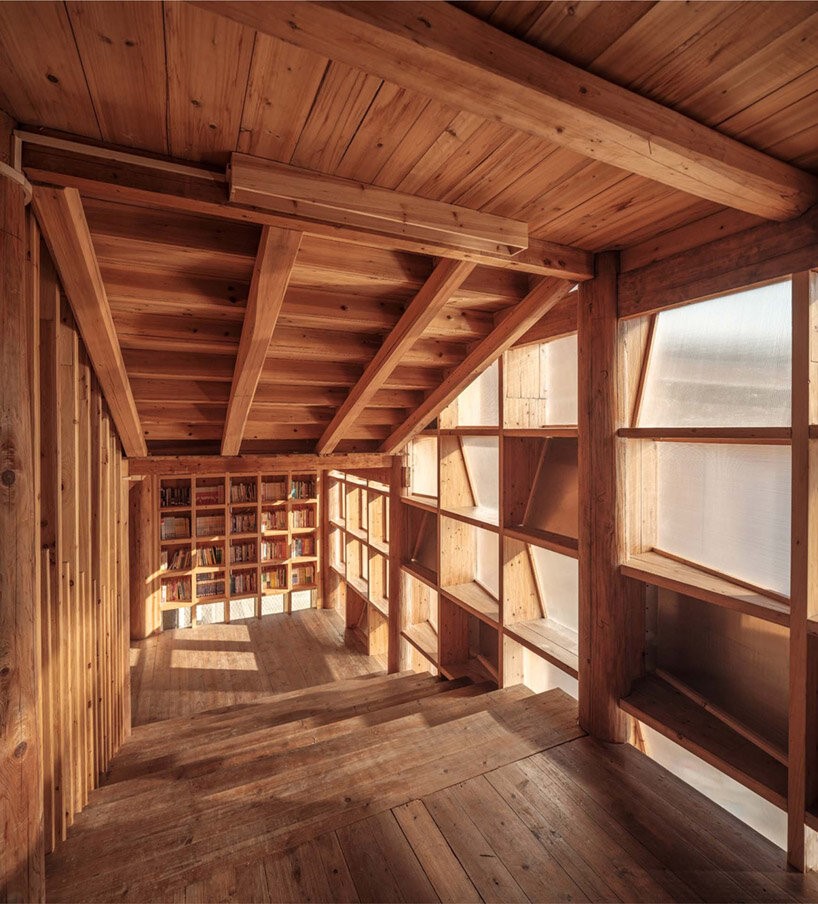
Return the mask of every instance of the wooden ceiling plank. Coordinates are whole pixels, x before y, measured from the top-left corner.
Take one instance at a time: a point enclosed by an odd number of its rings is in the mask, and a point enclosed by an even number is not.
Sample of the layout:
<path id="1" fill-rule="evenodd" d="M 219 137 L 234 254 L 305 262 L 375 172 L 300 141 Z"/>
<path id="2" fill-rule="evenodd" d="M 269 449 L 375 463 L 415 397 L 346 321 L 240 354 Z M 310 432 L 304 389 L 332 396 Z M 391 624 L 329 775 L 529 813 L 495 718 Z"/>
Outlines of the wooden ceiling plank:
<path id="1" fill-rule="evenodd" d="M 386 452 L 397 452 L 467 385 L 478 376 L 550 311 L 555 306 L 564 299 L 572 287 L 570 282 L 545 278 L 528 295 L 503 315 L 492 332 L 484 339 L 475 345 L 462 362 L 449 373 L 443 380 L 386 440 L 380 449 Z"/>
<path id="2" fill-rule="evenodd" d="M 382 78 L 436 97 L 462 110 L 471 111 L 570 148 L 580 153 L 720 204 L 779 220 L 796 217 L 818 200 L 818 180 L 811 175 L 743 145 L 672 110 L 575 67 L 503 33 L 446 3 L 411 4 L 277 2 L 245 4 L 229 0 L 217 0 L 201 5 L 260 31 L 364 68 Z"/>
<path id="3" fill-rule="evenodd" d="M 167 123 L 167 80 L 162 5 L 157 3 L 88 3 L 71 0 L 66 5 L 104 142 L 168 154 Z"/>
<path id="4" fill-rule="evenodd" d="M 236 153 L 232 156 L 230 170 L 230 201 L 282 213 L 296 211 L 342 225 L 367 226 L 425 239 L 438 235 L 448 243 L 471 250 L 514 253 L 528 246 L 528 227 L 524 223 L 421 197 L 279 164 L 264 159 Z"/>
<path id="5" fill-rule="evenodd" d="M 147 450 L 138 414 L 93 247 L 79 194 L 76 190 L 34 187 L 33 202 L 38 221 L 70 303 L 87 351 L 109 407 L 124 449 L 129 458 L 147 455 Z"/>
<path id="6" fill-rule="evenodd" d="M 222 455 L 234 455 L 239 453 L 245 426 L 285 295 L 290 275 L 302 237 L 302 233 L 264 227 L 255 263 L 235 367 L 222 442 Z"/>
<path id="7" fill-rule="evenodd" d="M 534 275 L 580 280 L 591 279 L 593 272 L 592 255 L 581 249 L 560 245 L 541 237 L 528 239 L 528 248 L 513 254 L 471 250 L 451 246 L 437 234 L 434 238 L 422 240 L 404 235 L 379 233 L 374 220 L 371 228 L 349 228 L 294 214 L 286 215 L 239 205 L 229 201 L 224 176 L 202 167 L 177 164 L 30 132 L 17 131 L 24 144 L 23 167 L 31 182 L 77 188 L 84 197 L 130 204 L 134 206 L 197 214 L 224 220 L 302 231 L 308 236 L 336 243 L 342 248 L 364 248 L 471 261 L 484 266 Z"/>
<path id="8" fill-rule="evenodd" d="M 400 362 L 405 359 L 406 354 L 449 300 L 454 291 L 462 284 L 473 269 L 473 264 L 444 260 L 439 263 L 367 367 L 363 375 L 336 413 L 317 445 L 318 454 L 327 454 L 333 452 L 340 440 L 346 437 L 348 429 L 356 420 L 378 390 L 382 388 Z"/>

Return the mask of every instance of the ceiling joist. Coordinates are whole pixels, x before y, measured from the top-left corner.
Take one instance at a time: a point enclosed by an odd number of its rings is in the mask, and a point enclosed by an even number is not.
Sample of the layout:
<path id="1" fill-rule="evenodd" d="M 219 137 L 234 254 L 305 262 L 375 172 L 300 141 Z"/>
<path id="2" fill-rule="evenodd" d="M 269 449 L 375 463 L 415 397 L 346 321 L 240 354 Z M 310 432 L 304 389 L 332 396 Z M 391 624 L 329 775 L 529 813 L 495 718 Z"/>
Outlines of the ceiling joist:
<path id="1" fill-rule="evenodd" d="M 528 247 L 513 254 L 507 251 L 473 250 L 452 246 L 439 234 L 423 239 L 397 233 L 391 234 L 380 231 L 374 217 L 366 226 L 343 226 L 330 219 L 310 219 L 298 211 L 289 214 L 277 213 L 231 202 L 228 197 L 228 185 L 224 176 L 204 167 L 176 163 L 26 131 L 16 133 L 23 143 L 23 167 L 30 181 L 76 188 L 87 198 L 118 202 L 179 213 L 192 213 L 216 218 L 298 231 L 342 243 L 451 259 L 468 260 L 476 264 L 543 276 L 552 276 L 580 281 L 593 278 L 592 254 L 583 250 L 537 238 L 528 238 Z"/>
<path id="2" fill-rule="evenodd" d="M 783 220 L 798 216 L 818 200 L 818 178 L 747 146 L 666 107 L 587 72 L 508 35 L 447 3 L 295 2 L 237 2 L 233 0 L 193 1 L 198 5 L 271 36 L 357 68 L 461 110 L 468 111 L 704 199 L 772 219 Z"/>
<path id="3" fill-rule="evenodd" d="M 221 451 L 223 456 L 238 455 L 243 436 L 273 334 L 283 302 L 293 265 L 301 242 L 302 233 L 264 227 L 256 256 L 225 421 Z"/>
<path id="4" fill-rule="evenodd" d="M 384 385 L 404 357 L 406 353 L 473 270 L 474 265 L 467 262 L 443 260 L 437 266 L 415 297 L 366 369 L 362 376 L 338 410 L 317 444 L 317 451 L 321 454 L 331 453 L 376 394 Z"/>
<path id="5" fill-rule="evenodd" d="M 35 212 L 93 366 L 107 402 L 125 452 L 129 458 L 147 456 L 147 448 L 102 278 L 79 194 L 75 189 L 35 187 L 33 197 Z"/>
<path id="6" fill-rule="evenodd" d="M 439 385 L 428 394 L 424 400 L 384 442 L 381 447 L 382 452 L 395 454 L 466 387 L 540 320 L 571 291 L 572 284 L 564 280 L 544 279 L 510 310 L 502 312 L 501 318 L 490 334 L 474 346 L 463 361 L 454 368 Z"/>
<path id="7" fill-rule="evenodd" d="M 233 153 L 229 170 L 229 201 L 285 214 L 293 213 L 346 227 L 364 228 L 424 241 L 444 241 L 452 247 L 469 251 L 514 254 L 528 247 L 528 228 L 526 223 L 367 184 L 309 171 L 240 153 Z"/>

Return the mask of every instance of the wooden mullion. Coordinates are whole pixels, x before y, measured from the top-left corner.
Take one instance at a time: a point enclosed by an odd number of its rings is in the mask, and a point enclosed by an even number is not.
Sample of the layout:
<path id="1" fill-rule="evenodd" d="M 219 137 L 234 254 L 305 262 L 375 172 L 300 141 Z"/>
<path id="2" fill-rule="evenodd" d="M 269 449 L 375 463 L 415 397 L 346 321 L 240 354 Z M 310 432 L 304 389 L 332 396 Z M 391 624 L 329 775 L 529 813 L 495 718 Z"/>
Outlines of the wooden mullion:
<path id="1" fill-rule="evenodd" d="M 658 315 L 653 313 L 648 320 L 645 342 L 638 379 L 634 394 L 633 405 L 630 421 L 630 425 L 633 429 L 638 427 L 639 419 L 648 370 L 652 353 Z"/>

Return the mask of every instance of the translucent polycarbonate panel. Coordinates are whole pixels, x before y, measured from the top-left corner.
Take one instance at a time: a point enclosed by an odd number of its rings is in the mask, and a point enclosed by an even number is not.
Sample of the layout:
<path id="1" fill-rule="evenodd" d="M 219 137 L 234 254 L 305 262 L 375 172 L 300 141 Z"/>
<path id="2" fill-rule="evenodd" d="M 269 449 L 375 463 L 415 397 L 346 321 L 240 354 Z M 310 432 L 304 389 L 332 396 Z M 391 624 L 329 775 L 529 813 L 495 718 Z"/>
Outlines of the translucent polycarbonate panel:
<path id="1" fill-rule="evenodd" d="M 499 544 L 497 534 L 481 529 L 475 528 L 476 559 L 475 578 L 485 589 L 495 597 L 499 599 Z M 451 554 L 456 554 L 456 551 L 451 551 Z M 444 549 L 443 554 L 447 554 Z"/>
<path id="2" fill-rule="evenodd" d="M 789 446 L 686 443 L 658 443 L 657 459 L 657 548 L 766 589 L 788 594 L 790 578 L 790 481 L 791 459 Z"/>
<path id="3" fill-rule="evenodd" d="M 312 608 L 313 591 L 309 590 L 305 590 L 301 591 L 295 591 L 291 593 L 291 611 L 299 611 Z"/>
<path id="4" fill-rule="evenodd" d="M 261 603 L 261 615 L 279 614 L 285 612 L 285 598 L 283 594 L 276 594 L 262 596 Z"/>
<path id="5" fill-rule="evenodd" d="M 477 426 L 499 426 L 499 363 L 495 362 L 464 389 L 455 401 L 454 406 L 456 423 L 449 425 L 462 427 Z"/>
<path id="6" fill-rule="evenodd" d="M 544 596 L 544 604 L 547 617 L 574 631 L 578 631 L 578 563 L 576 559 L 540 547 L 530 546 L 538 583 Z"/>
<path id="7" fill-rule="evenodd" d="M 163 630 L 173 630 L 177 628 L 185 628 L 191 626 L 191 611 L 189 607 L 184 607 L 179 609 L 163 610 L 162 615 L 162 626 Z"/>
<path id="8" fill-rule="evenodd" d="M 494 437 L 476 437 L 468 436 L 462 438 L 463 452 L 477 506 L 494 514 L 492 520 L 496 523 L 499 506 L 499 440 Z"/>
<path id="9" fill-rule="evenodd" d="M 417 437 L 409 444 L 409 462 L 411 478 L 410 483 L 410 492 L 414 494 L 436 498 L 438 494 L 438 470 L 437 437 Z"/>
<path id="10" fill-rule="evenodd" d="M 239 620 L 251 618 L 255 616 L 255 598 L 249 598 L 245 599 L 230 600 L 230 618 L 231 622 Z"/>
<path id="11" fill-rule="evenodd" d="M 211 624 L 224 622 L 224 612 L 225 606 L 223 602 L 215 602 L 211 603 L 196 605 L 196 621 L 198 625 L 207 624 Z"/>
<path id="12" fill-rule="evenodd" d="M 781 848 L 786 848 L 787 824 L 787 812 L 780 809 L 722 772 L 644 724 L 640 723 L 647 755 L 673 774 Z"/>
<path id="13" fill-rule="evenodd" d="M 546 424 L 551 425 L 576 425 L 578 418 L 578 356 L 577 335 L 574 334 L 563 338 L 544 343 L 546 398 Z"/>
<path id="14" fill-rule="evenodd" d="M 506 639 L 506 645 L 515 644 L 521 652 L 522 658 L 523 683 L 535 693 L 543 693 L 554 688 L 559 688 L 578 700 L 578 684 L 577 680 L 541 657 L 521 645 L 516 645 L 514 641 Z"/>
<path id="15" fill-rule="evenodd" d="M 657 317 L 638 424 L 642 427 L 689 426 L 790 426 L 791 419 L 791 283 L 785 281 L 662 312 Z"/>

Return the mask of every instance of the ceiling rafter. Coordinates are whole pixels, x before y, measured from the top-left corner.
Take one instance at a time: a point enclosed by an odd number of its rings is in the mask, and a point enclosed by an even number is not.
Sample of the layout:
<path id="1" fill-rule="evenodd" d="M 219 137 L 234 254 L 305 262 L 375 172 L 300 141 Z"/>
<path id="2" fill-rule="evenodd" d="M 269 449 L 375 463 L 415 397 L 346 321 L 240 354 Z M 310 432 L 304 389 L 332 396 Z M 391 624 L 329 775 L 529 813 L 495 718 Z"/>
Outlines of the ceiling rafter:
<path id="1" fill-rule="evenodd" d="M 33 204 L 38 221 L 69 301 L 82 338 L 110 410 L 125 452 L 129 458 L 147 456 L 147 447 L 98 263 L 79 194 L 75 189 L 36 186 L 33 192 Z"/>
<path id="2" fill-rule="evenodd" d="M 243 326 L 236 360 L 222 439 L 221 455 L 226 456 L 238 455 L 255 395 L 301 241 L 303 233 L 264 226 L 255 261 Z"/>
<path id="3" fill-rule="evenodd" d="M 426 282 L 414 298 L 333 418 L 316 446 L 320 455 L 332 452 L 376 394 L 384 385 L 406 354 L 451 297 L 457 291 L 475 267 L 469 262 L 445 260 L 439 262 Z"/>
<path id="4" fill-rule="evenodd" d="M 544 279 L 513 307 L 503 312 L 492 332 L 472 348 L 463 361 L 450 372 L 439 386 L 428 393 L 424 400 L 382 444 L 381 451 L 394 454 L 402 448 L 415 434 L 419 432 L 472 381 L 484 371 L 567 295 L 573 287 L 572 283 L 562 280 Z"/>
<path id="5" fill-rule="evenodd" d="M 797 216 L 818 200 L 818 178 L 743 144 L 688 117 L 539 50 L 446 3 L 296 2 L 236 2 L 232 0 L 191 0 L 195 4 L 281 40 L 321 54 L 437 100 L 553 142 L 586 156 L 717 203 L 780 221 Z"/>

